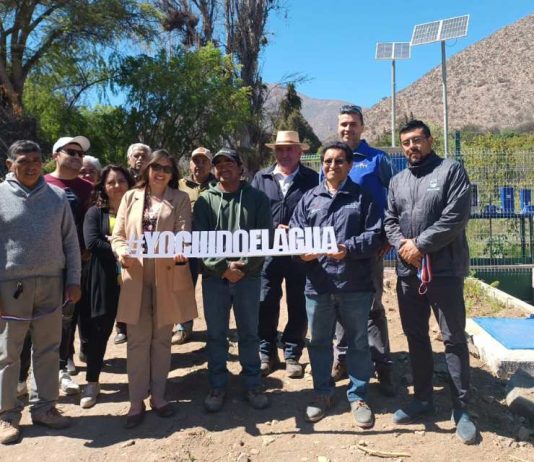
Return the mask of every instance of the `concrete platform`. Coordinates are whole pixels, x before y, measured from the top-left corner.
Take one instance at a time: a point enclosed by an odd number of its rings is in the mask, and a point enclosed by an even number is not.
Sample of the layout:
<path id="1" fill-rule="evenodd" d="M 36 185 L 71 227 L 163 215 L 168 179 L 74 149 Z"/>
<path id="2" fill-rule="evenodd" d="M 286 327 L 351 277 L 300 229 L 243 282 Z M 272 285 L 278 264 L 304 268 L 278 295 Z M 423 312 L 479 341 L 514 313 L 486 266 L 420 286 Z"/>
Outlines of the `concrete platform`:
<path id="1" fill-rule="evenodd" d="M 509 350 L 489 334 L 471 319 L 467 319 L 466 331 L 477 350 L 482 361 L 486 363 L 492 372 L 497 376 L 504 379 L 510 378 L 517 370 L 521 369 L 530 375 L 534 377 L 534 350 Z"/>

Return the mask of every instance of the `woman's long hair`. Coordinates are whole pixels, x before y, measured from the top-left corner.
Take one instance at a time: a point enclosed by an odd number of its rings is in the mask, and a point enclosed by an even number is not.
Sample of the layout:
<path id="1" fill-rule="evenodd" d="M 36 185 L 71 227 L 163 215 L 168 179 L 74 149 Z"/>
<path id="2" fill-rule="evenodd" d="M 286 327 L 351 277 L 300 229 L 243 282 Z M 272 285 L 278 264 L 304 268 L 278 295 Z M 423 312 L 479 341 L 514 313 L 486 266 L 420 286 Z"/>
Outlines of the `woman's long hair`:
<path id="1" fill-rule="evenodd" d="M 109 209 L 109 198 L 106 192 L 105 187 L 109 173 L 113 171 L 122 173 L 126 180 L 128 184 L 128 189 L 131 189 L 135 183 L 133 178 L 129 171 L 125 167 L 118 165 L 110 164 L 103 169 L 99 180 L 96 184 L 93 191 L 92 196 L 92 201 L 95 206 L 99 208 Z"/>
<path id="2" fill-rule="evenodd" d="M 180 178 L 179 173 L 177 166 L 176 160 L 172 157 L 170 153 L 164 149 L 154 151 L 151 155 L 149 161 L 140 172 L 139 178 L 135 186 L 137 188 L 145 188 L 149 183 L 149 169 L 152 164 L 156 164 L 159 160 L 164 159 L 168 160 L 171 164 L 172 172 L 171 180 L 169 181 L 168 186 L 174 189 L 178 189 L 178 182 Z"/>

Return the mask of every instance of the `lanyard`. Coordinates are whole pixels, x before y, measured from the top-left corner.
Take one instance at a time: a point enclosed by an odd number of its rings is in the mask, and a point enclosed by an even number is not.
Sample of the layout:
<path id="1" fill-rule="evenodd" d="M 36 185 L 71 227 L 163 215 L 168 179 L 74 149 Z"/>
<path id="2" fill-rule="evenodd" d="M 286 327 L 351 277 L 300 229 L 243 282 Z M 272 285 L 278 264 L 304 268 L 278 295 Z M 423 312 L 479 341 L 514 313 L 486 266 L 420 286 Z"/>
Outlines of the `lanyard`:
<path id="1" fill-rule="evenodd" d="M 417 274 L 421 282 L 419 289 L 419 295 L 425 295 L 428 289 L 428 285 L 432 280 L 432 272 L 430 256 L 427 254 L 425 254 L 422 259 L 420 268 Z"/>
<path id="2" fill-rule="evenodd" d="M 66 299 L 63 304 L 56 307 L 51 310 L 41 313 L 34 317 L 21 317 L 7 314 L 0 310 L 0 319 L 7 321 L 11 321 L 28 322 L 37 320 L 42 318 L 53 313 L 59 309 L 65 308 L 71 301 Z"/>

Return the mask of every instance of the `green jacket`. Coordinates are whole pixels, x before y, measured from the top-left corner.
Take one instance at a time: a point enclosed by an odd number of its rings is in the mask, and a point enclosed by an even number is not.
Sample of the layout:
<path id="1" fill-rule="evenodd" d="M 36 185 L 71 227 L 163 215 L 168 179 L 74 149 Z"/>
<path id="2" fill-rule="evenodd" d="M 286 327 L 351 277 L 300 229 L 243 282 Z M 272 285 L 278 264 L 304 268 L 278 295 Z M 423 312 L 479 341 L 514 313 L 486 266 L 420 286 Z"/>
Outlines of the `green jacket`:
<path id="1" fill-rule="evenodd" d="M 267 229 L 272 230 L 272 217 L 269 200 L 264 193 L 252 187 L 243 180 L 239 189 L 233 193 L 226 193 L 220 190 L 217 183 L 211 183 L 208 190 L 202 192 L 195 204 L 193 215 L 193 225 L 195 230 L 202 231 L 212 231 L 221 230 L 234 231 L 238 230 Z M 216 275 L 221 277 L 228 267 L 231 260 L 238 260 L 245 263 L 242 270 L 247 276 L 259 276 L 261 271 L 264 259 L 263 257 L 242 257 L 238 258 L 208 258 L 202 259 L 202 274 L 207 275 Z"/>

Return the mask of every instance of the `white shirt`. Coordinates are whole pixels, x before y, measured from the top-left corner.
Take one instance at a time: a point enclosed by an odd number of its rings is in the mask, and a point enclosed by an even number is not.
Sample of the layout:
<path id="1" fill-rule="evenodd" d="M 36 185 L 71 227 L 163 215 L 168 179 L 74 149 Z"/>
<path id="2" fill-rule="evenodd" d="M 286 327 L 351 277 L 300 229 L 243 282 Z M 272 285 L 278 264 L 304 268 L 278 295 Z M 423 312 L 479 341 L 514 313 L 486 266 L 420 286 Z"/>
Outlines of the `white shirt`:
<path id="1" fill-rule="evenodd" d="M 295 176 L 299 170 L 299 166 L 289 175 L 284 174 L 279 168 L 278 163 L 273 170 L 273 176 L 278 182 L 284 198 L 287 193 L 293 182 Z"/>

